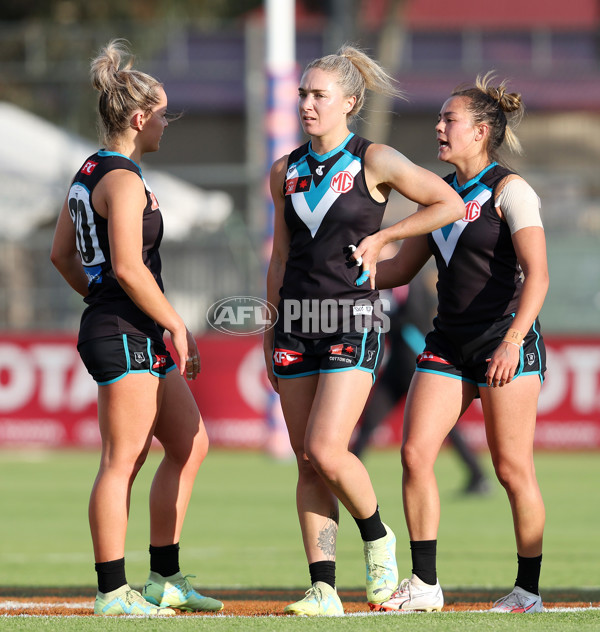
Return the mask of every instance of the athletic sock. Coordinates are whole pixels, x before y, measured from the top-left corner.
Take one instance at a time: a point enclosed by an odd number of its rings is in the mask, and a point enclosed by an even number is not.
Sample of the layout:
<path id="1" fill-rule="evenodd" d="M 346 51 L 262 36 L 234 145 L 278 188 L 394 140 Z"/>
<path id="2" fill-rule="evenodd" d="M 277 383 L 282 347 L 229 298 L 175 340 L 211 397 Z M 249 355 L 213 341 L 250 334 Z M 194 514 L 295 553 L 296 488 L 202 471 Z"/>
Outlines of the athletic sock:
<path id="1" fill-rule="evenodd" d="M 410 541 L 412 564 L 413 565 L 412 572 L 424 582 L 430 585 L 435 585 L 437 582 L 436 557 L 437 547 L 437 540 L 429 540 L 425 541 Z"/>
<path id="2" fill-rule="evenodd" d="M 321 561 L 309 564 L 309 569 L 311 585 L 318 581 L 325 582 L 333 588 L 335 589 L 336 573 L 336 565 L 335 561 Z"/>
<path id="3" fill-rule="evenodd" d="M 164 577 L 172 576 L 180 571 L 179 560 L 179 543 L 157 547 L 150 545 L 149 549 L 150 555 L 150 570 Z"/>
<path id="4" fill-rule="evenodd" d="M 360 532 L 362 540 L 366 542 L 370 542 L 385 537 L 387 534 L 385 527 L 382 522 L 379 513 L 379 507 L 377 507 L 376 511 L 371 517 L 364 519 L 354 518 Z"/>
<path id="5" fill-rule="evenodd" d="M 125 559 L 123 558 L 106 562 L 96 563 L 95 568 L 98 580 L 98 591 L 105 594 L 113 591 L 123 586 L 127 583 L 125 572 Z"/>
<path id="6" fill-rule="evenodd" d="M 539 595 L 539 580 L 541 569 L 542 555 L 530 558 L 521 556 L 517 554 L 518 562 L 518 572 L 515 586 L 518 586 L 531 593 Z"/>

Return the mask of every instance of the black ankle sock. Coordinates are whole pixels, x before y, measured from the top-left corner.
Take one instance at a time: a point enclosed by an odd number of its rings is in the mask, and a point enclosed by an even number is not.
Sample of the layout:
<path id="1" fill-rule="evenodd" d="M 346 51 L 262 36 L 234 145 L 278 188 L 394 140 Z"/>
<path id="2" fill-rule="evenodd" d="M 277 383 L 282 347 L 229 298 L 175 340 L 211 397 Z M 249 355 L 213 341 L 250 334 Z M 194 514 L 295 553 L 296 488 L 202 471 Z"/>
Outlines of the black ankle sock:
<path id="1" fill-rule="evenodd" d="M 387 532 L 381 520 L 379 513 L 379 507 L 377 507 L 376 511 L 371 517 L 364 519 L 354 518 L 355 521 L 358 527 L 363 541 L 368 542 L 376 540 L 386 536 Z"/>
<path id="2" fill-rule="evenodd" d="M 328 584 L 333 588 L 335 588 L 336 572 L 336 563 L 333 561 L 321 561 L 309 564 L 309 569 L 311 585 L 318 581 L 324 582 Z"/>
<path id="3" fill-rule="evenodd" d="M 106 562 L 96 563 L 95 568 L 98 580 L 98 590 L 105 594 L 119 588 L 127 583 L 125 572 L 125 558 L 118 559 Z"/>
<path id="4" fill-rule="evenodd" d="M 424 582 L 430 585 L 435 585 L 437 581 L 436 558 L 437 540 L 428 540 L 426 541 L 410 541 L 412 564 L 413 565 L 412 572 Z"/>
<path id="5" fill-rule="evenodd" d="M 168 577 L 177 573 L 180 571 L 179 560 L 179 543 L 157 547 L 150 545 L 149 549 L 150 555 L 150 570 L 159 574 L 164 577 Z"/>
<path id="6" fill-rule="evenodd" d="M 518 559 L 518 573 L 515 585 L 520 587 L 534 594 L 539 595 L 539 580 L 541 568 L 542 555 L 530 558 L 517 555 Z"/>

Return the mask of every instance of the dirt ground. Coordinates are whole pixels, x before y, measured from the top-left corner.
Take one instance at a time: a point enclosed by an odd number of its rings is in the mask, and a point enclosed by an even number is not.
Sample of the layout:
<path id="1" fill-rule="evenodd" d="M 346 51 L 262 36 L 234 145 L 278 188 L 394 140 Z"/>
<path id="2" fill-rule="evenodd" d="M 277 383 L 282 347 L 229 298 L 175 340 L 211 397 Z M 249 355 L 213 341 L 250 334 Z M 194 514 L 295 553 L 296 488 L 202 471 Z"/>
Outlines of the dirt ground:
<path id="1" fill-rule="evenodd" d="M 11 589 L 0 587 L 0 616 L 36 615 L 41 616 L 93 616 L 94 589 L 28 587 Z M 303 597 L 301 590 L 253 590 L 207 590 L 206 593 L 224 601 L 225 607 L 221 613 L 180 613 L 185 616 L 217 616 L 221 615 L 238 616 L 285 616 L 282 609 L 288 604 Z M 493 591 L 445 591 L 445 602 L 444 611 L 474 611 L 490 609 L 494 600 L 506 593 Z M 543 594 L 545 608 L 579 608 L 600 607 L 600 594 L 577 591 L 552 591 Z M 362 590 L 340 590 L 339 593 L 346 613 L 366 613 L 370 611 Z"/>

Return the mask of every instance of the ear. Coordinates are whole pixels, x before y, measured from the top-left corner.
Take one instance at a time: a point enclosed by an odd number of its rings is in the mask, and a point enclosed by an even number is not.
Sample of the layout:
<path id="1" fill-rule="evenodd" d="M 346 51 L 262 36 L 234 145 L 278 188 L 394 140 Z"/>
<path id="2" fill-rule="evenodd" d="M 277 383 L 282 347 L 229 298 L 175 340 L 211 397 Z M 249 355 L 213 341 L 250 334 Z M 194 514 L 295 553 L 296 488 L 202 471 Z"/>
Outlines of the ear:
<path id="1" fill-rule="evenodd" d="M 352 96 L 346 99 L 344 106 L 343 111 L 344 114 L 348 114 L 354 107 L 356 103 L 357 99 L 355 95 Z"/>
<path id="2" fill-rule="evenodd" d="M 130 123 L 132 128 L 140 132 L 143 128 L 146 120 L 144 113 L 140 111 L 136 111 L 131 117 Z"/>
<path id="3" fill-rule="evenodd" d="M 480 124 L 475 126 L 475 140 L 480 141 L 486 138 L 488 134 L 489 130 L 488 125 L 486 124 Z"/>

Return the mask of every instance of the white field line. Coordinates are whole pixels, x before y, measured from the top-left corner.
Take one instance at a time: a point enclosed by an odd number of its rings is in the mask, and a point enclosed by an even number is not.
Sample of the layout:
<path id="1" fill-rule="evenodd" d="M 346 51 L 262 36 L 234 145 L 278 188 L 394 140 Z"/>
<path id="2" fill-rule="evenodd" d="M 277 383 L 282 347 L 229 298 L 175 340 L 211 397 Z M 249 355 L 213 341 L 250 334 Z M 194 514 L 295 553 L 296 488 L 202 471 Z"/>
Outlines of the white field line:
<path id="1" fill-rule="evenodd" d="M 0 618 L 13 617 L 63 617 L 86 616 L 84 615 L 61 615 L 35 614 L 36 610 L 57 608 L 74 609 L 88 608 L 93 612 L 94 601 L 49 602 L 17 601 L 0 601 Z M 415 616 L 425 614 L 418 612 L 361 612 L 357 613 L 346 613 L 346 617 Z M 554 613 L 600 611 L 600 607 L 575 607 L 571 608 L 563 607 L 545 607 L 545 613 Z M 268 615 L 252 616 L 229 615 L 225 613 L 210 615 L 219 618 L 267 618 L 280 617 L 280 615 Z M 487 613 L 488 610 L 476 610 L 447 611 L 439 613 L 431 613 L 435 616 L 451 615 L 459 613 Z M 31 613 L 12 615 L 11 611 L 28 609 Z M 118 618 L 141 618 L 138 616 L 124 615 Z M 168 619 L 175 618 L 169 615 Z M 184 617 L 189 619 L 189 614 Z"/>

